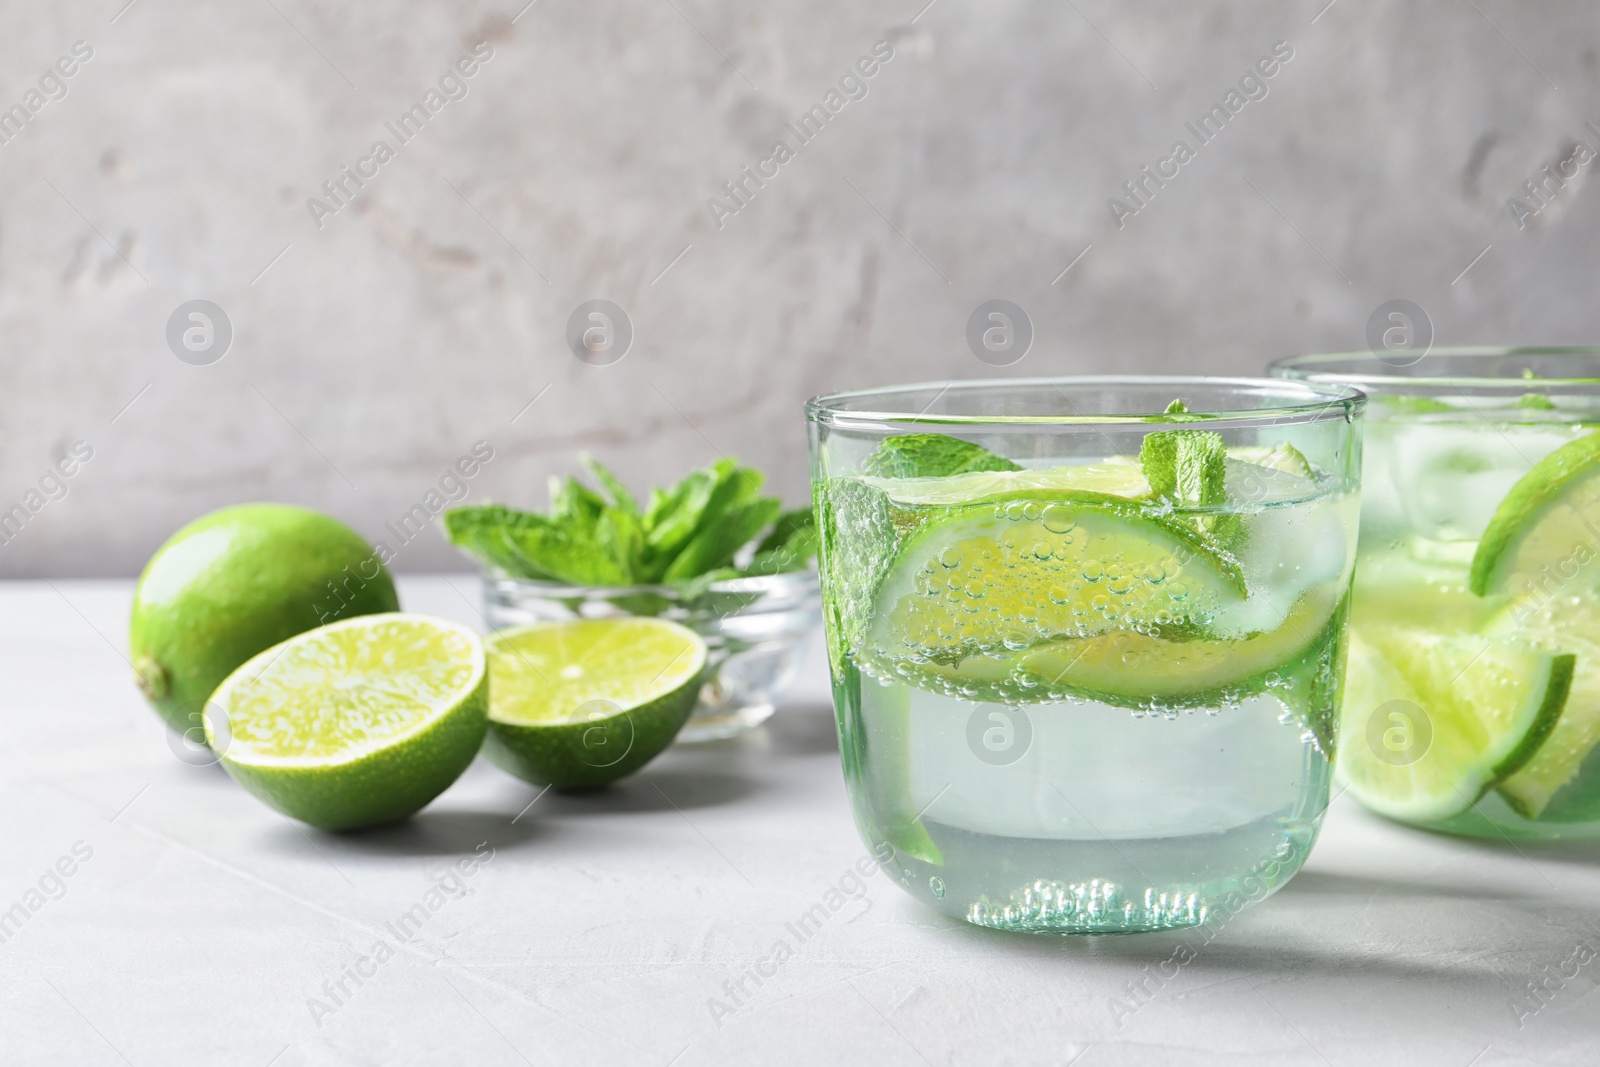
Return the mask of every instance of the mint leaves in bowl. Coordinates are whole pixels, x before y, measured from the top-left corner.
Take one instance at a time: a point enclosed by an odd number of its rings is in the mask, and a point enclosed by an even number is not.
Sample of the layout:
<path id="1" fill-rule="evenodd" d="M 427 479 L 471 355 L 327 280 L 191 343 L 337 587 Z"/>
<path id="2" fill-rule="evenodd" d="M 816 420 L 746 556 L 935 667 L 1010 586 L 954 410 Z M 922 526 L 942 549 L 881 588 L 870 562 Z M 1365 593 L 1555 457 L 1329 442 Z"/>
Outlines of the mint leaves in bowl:
<path id="1" fill-rule="evenodd" d="M 678 740 L 699 741 L 732 736 L 765 721 L 799 667 L 805 635 L 820 621 L 820 594 L 812 560 L 817 549 L 811 508 L 785 510 L 777 497 L 762 496 L 763 474 L 725 459 L 691 473 L 673 486 L 654 489 L 642 504 L 611 471 L 584 456 L 596 489 L 575 478 L 552 479 L 548 512 L 523 511 L 496 504 L 451 509 L 443 516 L 450 541 L 483 563 L 486 613 L 492 629 L 542 622 L 629 615 L 665 618 L 692 628 L 705 639 L 709 652 L 706 678 L 696 707 Z"/>

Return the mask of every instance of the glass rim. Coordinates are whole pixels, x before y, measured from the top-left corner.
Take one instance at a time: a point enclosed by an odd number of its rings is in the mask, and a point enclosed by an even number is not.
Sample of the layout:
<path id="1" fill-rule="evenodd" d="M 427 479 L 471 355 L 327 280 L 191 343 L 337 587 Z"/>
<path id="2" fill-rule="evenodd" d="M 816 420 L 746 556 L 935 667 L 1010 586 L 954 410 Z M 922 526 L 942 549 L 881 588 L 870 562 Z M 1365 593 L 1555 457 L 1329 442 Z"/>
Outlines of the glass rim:
<path id="1" fill-rule="evenodd" d="M 1522 393 L 1574 387 L 1591 388 L 1600 384 L 1600 346 L 1461 346 L 1430 349 L 1410 364 L 1387 363 L 1371 350 L 1303 354 L 1274 360 L 1268 366 L 1267 373 L 1284 380 L 1346 385 L 1371 392 L 1395 392 L 1398 385 L 1410 389 L 1437 389 L 1466 388 Z M 1456 374 L 1416 375 L 1400 373 L 1434 356 L 1462 358 L 1470 360 L 1499 361 L 1524 356 L 1591 358 L 1595 373 L 1562 377 L 1513 377 L 1502 374 Z M 1318 371 L 1316 366 L 1367 363 L 1371 371 Z"/>
<path id="2" fill-rule="evenodd" d="M 890 423 L 971 426 L 1085 427 L 1237 422 L 1301 423 L 1337 417 L 1347 420 L 1364 411 L 1368 396 L 1355 386 L 1287 377 L 1241 377 L 1194 375 L 1084 375 L 1062 376 L 938 380 L 835 392 L 812 397 L 804 404 L 807 421 L 827 426 L 869 429 Z M 950 393 L 977 393 L 1030 387 L 1055 389 L 1071 404 L 1063 388 L 1161 388 L 1165 391 L 1187 387 L 1219 388 L 1245 395 L 1281 397 L 1284 402 L 1262 407 L 1187 412 L 1179 417 L 1165 413 L 1121 414 L 1093 413 L 1038 415 L 927 413 L 934 402 Z M 935 399 L 918 412 L 894 409 L 894 405 L 854 408 L 840 406 L 844 402 L 906 395 L 937 389 Z"/>
<path id="3" fill-rule="evenodd" d="M 523 578 L 486 568 L 479 572 L 485 586 L 518 588 L 531 590 L 554 599 L 581 597 L 587 599 L 604 599 L 625 596 L 654 595 L 674 601 L 684 601 L 682 588 L 663 584 L 639 584 L 620 586 L 579 585 L 556 580 Z M 730 593 L 744 593 L 788 587 L 814 586 L 818 584 L 818 572 L 813 564 L 804 568 L 762 575 L 749 575 L 718 580 L 706 586 L 707 592 Z"/>

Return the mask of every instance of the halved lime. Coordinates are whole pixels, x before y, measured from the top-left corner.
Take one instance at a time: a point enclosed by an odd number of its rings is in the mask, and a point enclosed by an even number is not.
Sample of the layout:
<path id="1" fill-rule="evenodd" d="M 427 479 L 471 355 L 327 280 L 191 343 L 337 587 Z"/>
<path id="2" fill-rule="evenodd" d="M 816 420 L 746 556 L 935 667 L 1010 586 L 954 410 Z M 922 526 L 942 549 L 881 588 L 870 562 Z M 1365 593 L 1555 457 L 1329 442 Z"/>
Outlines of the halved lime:
<path id="1" fill-rule="evenodd" d="M 212 696 L 205 718 L 206 737 L 227 772 L 252 793 L 285 814 L 328 831 L 361 828 L 404 818 L 423 807 L 452 783 L 472 761 L 484 738 L 489 687 L 483 645 L 475 633 L 459 624 L 422 615 L 386 613 L 348 619 L 303 633 L 254 656 L 229 675 Z"/>
<path id="2" fill-rule="evenodd" d="M 626 617 L 535 624 L 494 633 L 487 642 L 491 678 L 489 734 L 484 753 L 504 770 L 535 784 L 575 789 L 599 787 L 636 771 L 669 745 L 695 706 L 707 657 L 707 645 L 696 633 L 677 623 L 654 618 Z"/>
<path id="3" fill-rule="evenodd" d="M 1525 764 L 1549 735 L 1562 713 L 1572 678 L 1573 656 L 1547 654 L 1531 647 L 1470 634 L 1441 634 L 1430 629 L 1393 625 L 1366 625 L 1352 631 L 1341 720 L 1338 770 L 1362 802 L 1379 813 L 1410 822 L 1436 822 L 1468 811 L 1489 787 Z"/>
<path id="4" fill-rule="evenodd" d="M 1499 592 L 1517 597 L 1555 593 L 1557 587 L 1582 577 L 1584 592 L 1593 592 L 1600 584 L 1594 570 L 1582 576 L 1579 569 L 1600 554 L 1600 432 L 1570 442 L 1545 456 L 1521 478 L 1501 501 L 1478 544 L 1471 570 L 1471 591 L 1481 596 Z M 1568 596 L 1579 590 L 1569 587 Z"/>
<path id="5" fill-rule="evenodd" d="M 1548 822 L 1585 822 L 1600 818 L 1600 705 L 1600 601 L 1593 592 L 1581 597 L 1556 598 L 1543 608 L 1527 604 L 1509 605 L 1487 630 L 1491 634 L 1502 634 L 1533 642 L 1547 651 L 1576 653 L 1576 662 L 1568 702 L 1548 737 L 1525 764 L 1495 787 L 1511 807 L 1526 818 Z"/>

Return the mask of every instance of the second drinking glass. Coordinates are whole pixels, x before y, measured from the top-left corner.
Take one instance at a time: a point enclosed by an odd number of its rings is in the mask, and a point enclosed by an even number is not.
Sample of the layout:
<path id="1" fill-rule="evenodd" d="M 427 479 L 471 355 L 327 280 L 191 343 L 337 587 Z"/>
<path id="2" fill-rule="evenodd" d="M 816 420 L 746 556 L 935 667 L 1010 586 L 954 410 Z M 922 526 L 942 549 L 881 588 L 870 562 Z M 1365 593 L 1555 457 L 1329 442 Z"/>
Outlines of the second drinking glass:
<path id="1" fill-rule="evenodd" d="M 912 896 L 971 923 L 1037 932 L 1116 932 L 1191 926 L 1265 897 L 1300 869 L 1327 805 L 1347 602 L 1355 549 L 1362 395 L 1348 388 L 1279 381 L 1184 378 L 1069 378 L 918 385 L 821 397 L 808 404 L 828 639 L 843 762 L 859 829 L 881 863 Z"/>

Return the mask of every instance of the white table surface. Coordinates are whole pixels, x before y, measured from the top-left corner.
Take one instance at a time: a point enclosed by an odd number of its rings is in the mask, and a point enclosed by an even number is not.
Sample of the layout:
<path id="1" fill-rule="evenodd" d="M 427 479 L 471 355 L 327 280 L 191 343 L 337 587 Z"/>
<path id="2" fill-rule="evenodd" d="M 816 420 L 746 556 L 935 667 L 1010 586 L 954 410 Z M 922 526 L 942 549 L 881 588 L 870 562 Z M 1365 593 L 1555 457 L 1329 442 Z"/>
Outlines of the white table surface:
<path id="1" fill-rule="evenodd" d="M 926 910 L 878 874 L 803 944 L 784 925 L 823 900 L 865 853 L 848 814 L 818 641 L 796 692 L 768 726 L 741 741 L 673 750 L 607 793 L 578 798 L 538 792 L 481 762 L 408 825 L 364 835 L 330 835 L 296 826 L 247 796 L 220 771 L 175 759 L 160 723 L 136 693 L 123 655 L 130 582 L 0 584 L 0 768 L 4 817 L 0 910 L 37 904 L 0 944 L 0 1063 L 179 1065 L 692 1064 L 1411 1064 L 1447 1067 L 1600 1063 L 1600 846 L 1510 848 L 1431 836 L 1385 824 L 1338 798 L 1307 868 L 1279 894 L 1212 931 L 1092 938 L 1023 937 L 975 929 Z M 402 581 L 404 606 L 478 624 L 475 580 L 461 576 Z M 783 940 L 794 950 L 736 1004 L 726 990 Z M 426 920 L 403 942 L 387 925 L 420 903 Z M 1160 983 L 1150 978 L 1183 942 L 1196 957 Z M 491 857 L 454 882 L 442 876 L 476 849 Z M 326 991 L 365 955 L 367 976 Z M 369 955 L 380 940 L 395 952 L 380 963 Z M 1542 1005 L 1528 983 L 1547 979 Z"/>

